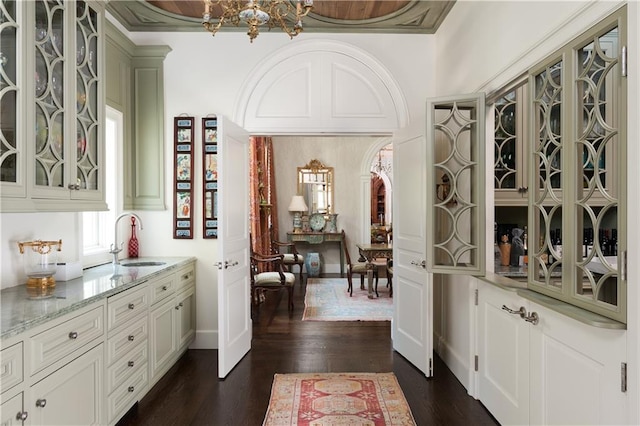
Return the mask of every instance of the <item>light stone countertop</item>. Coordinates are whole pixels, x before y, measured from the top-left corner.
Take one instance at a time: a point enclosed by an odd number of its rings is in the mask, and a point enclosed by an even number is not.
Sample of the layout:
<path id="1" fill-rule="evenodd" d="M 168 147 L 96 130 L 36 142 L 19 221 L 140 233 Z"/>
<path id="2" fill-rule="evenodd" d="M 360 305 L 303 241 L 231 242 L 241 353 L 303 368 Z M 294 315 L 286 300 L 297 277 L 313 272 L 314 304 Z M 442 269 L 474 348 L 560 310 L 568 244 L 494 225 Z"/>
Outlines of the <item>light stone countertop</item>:
<path id="1" fill-rule="evenodd" d="M 27 291 L 26 284 L 4 289 L 0 292 L 1 324 L 1 330 L 0 339 L 9 338 L 48 321 L 141 284 L 154 277 L 168 271 L 178 268 L 196 260 L 196 257 L 149 257 L 143 258 L 121 260 L 121 265 L 106 264 L 83 270 L 83 276 L 66 282 L 57 281 L 54 294 L 43 297 L 31 297 Z M 143 261 L 164 262 L 166 264 L 155 266 L 131 267 L 123 266 L 124 264 Z"/>

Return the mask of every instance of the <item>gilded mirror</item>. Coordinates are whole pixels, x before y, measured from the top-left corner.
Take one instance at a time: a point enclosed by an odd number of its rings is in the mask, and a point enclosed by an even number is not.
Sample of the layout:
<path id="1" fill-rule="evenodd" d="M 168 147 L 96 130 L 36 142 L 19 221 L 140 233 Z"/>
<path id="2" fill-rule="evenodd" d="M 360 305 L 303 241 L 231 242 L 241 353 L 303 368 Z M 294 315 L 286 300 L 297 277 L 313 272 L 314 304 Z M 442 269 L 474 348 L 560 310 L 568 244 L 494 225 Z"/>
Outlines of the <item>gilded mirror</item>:
<path id="1" fill-rule="evenodd" d="M 327 167 L 318 160 L 315 159 L 310 161 L 307 165 L 298 168 L 298 194 L 303 196 L 309 209 L 309 214 L 318 213 L 329 214 L 333 214 L 333 188 L 334 184 L 333 177 L 333 167 Z"/>

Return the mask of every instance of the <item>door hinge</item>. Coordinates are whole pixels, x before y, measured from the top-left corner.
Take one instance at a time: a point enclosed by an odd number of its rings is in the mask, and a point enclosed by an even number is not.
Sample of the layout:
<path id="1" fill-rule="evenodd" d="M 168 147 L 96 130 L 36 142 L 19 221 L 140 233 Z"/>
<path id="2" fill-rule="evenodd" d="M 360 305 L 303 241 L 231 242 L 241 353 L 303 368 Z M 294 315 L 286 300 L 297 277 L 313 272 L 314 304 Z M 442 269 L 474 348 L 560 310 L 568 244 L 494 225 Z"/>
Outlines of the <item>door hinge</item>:
<path id="1" fill-rule="evenodd" d="M 479 302 L 479 290 L 477 289 L 475 289 L 475 297 L 474 295 L 475 299 L 475 306 L 478 306 Z"/>
<path id="2" fill-rule="evenodd" d="M 627 363 L 623 362 L 621 364 L 621 392 L 625 393 L 627 390 Z"/>
<path id="3" fill-rule="evenodd" d="M 627 48 L 626 46 L 622 46 L 621 53 L 621 75 L 624 77 L 628 76 L 627 75 Z"/>
<path id="4" fill-rule="evenodd" d="M 476 373 L 479 369 L 479 359 L 478 355 L 475 355 L 474 362 L 474 366 Z"/>
<path id="5" fill-rule="evenodd" d="M 432 377 L 433 375 L 433 367 L 432 358 L 429 358 L 429 377 Z"/>

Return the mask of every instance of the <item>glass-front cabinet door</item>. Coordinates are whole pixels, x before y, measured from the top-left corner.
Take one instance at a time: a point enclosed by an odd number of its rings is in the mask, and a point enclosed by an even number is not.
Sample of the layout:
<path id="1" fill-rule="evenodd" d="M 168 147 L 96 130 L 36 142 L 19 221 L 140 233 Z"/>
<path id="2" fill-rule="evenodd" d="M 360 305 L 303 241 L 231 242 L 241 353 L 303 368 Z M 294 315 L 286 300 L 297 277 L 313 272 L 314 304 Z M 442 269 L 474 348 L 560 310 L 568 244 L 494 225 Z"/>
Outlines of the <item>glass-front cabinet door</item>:
<path id="1" fill-rule="evenodd" d="M 17 113 L 22 108 L 23 102 L 20 88 L 22 83 L 21 74 L 24 69 L 22 64 L 19 60 L 18 52 L 22 42 L 21 23 L 21 9 L 15 0 L 0 1 L 0 182 L 2 194 L 25 197 L 24 164 L 26 157 L 24 150 L 24 133 L 19 124 L 23 117 Z"/>
<path id="2" fill-rule="evenodd" d="M 33 80 L 35 91 L 33 102 L 35 111 L 35 149 L 33 161 L 35 194 L 42 194 L 41 188 L 52 189 L 61 193 L 61 197 L 68 196 L 67 186 L 71 180 L 70 159 L 65 146 L 69 139 L 68 130 L 65 120 L 69 114 L 65 102 L 65 91 L 67 85 L 65 69 L 67 64 L 69 53 L 67 36 L 69 32 L 65 25 L 68 21 L 65 17 L 65 9 L 72 5 L 61 1 L 47 1 L 37 0 L 35 4 L 35 24 L 33 28 L 35 40 Z"/>
<path id="3" fill-rule="evenodd" d="M 104 209 L 103 143 L 104 95 L 102 76 L 104 2 L 100 1 L 37 0 L 28 2 L 5 1 L 0 2 L 1 13 L 8 15 L 13 9 L 18 17 L 13 34 L 15 46 L 24 38 L 24 47 L 13 49 L 13 61 L 22 65 L 14 78 L 26 82 L 12 92 L 2 91 L 2 180 L 3 190 L 11 181 L 22 182 L 26 190 L 21 195 L 2 193 L 2 211 L 31 211 L 38 210 L 61 211 L 99 210 Z M 14 146 L 7 134 L 23 133 L 23 146 Z M 3 87 L 13 84 L 9 73 L 2 72 Z M 11 106 L 17 118 L 5 116 L 5 104 Z M 2 23 L 2 44 L 4 53 L 6 18 Z M 23 169 L 19 164 L 20 155 L 26 157 Z M 11 132 L 11 122 L 16 129 Z M 25 105 L 23 114 L 20 105 Z"/>
<path id="4" fill-rule="evenodd" d="M 626 40 L 626 13 L 624 8 L 563 49 L 530 74 L 532 106 L 532 170 L 530 174 L 530 212 L 529 225 L 536 235 L 530 239 L 530 261 L 529 286 L 535 290 L 622 322 L 626 322 L 626 280 L 622 271 L 626 266 L 625 233 L 618 231 L 626 229 L 625 207 L 626 193 L 626 82 L 623 57 Z"/>
<path id="5" fill-rule="evenodd" d="M 527 148 L 526 127 L 527 89 L 526 84 L 522 84 L 517 87 L 500 94 L 493 103 L 494 119 L 494 183 L 495 205 L 500 206 L 526 206 L 528 201 Z"/>

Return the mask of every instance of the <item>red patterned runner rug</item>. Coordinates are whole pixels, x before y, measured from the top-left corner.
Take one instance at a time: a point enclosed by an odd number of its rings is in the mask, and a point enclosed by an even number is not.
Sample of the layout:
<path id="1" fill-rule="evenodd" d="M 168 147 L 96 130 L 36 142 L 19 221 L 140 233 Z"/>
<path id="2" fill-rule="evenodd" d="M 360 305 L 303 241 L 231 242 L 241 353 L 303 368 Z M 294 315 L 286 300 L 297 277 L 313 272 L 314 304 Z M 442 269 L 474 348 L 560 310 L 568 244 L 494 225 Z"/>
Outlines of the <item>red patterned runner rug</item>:
<path id="1" fill-rule="evenodd" d="M 263 426 L 287 426 L 294 425 L 301 426 L 376 425 L 416 425 L 413 416 L 395 375 L 391 373 L 301 373 L 297 374 L 275 374 L 269 405 Z"/>

